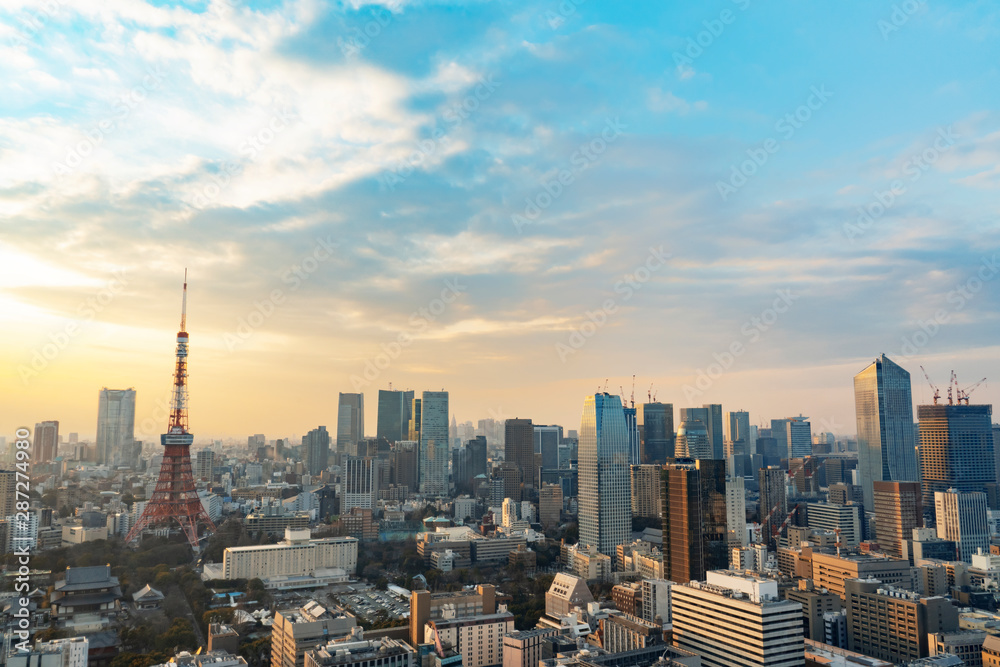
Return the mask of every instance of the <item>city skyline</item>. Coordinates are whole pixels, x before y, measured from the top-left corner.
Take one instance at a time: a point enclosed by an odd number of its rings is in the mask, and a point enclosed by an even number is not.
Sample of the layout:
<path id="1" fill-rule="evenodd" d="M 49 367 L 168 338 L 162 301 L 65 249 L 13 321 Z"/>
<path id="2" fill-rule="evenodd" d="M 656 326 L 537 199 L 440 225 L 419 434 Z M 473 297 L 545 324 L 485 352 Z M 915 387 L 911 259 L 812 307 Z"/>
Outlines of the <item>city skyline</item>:
<path id="1" fill-rule="evenodd" d="M 719 8 L 639 3 L 625 7 L 575 2 L 564 16 L 556 3 L 424 3 L 233 5 L 215 0 L 210 5 L 97 9 L 29 2 L 0 11 L 12 26 L 10 57 L 0 59 L 0 131 L 4 136 L 0 304 L 12 324 L 0 333 L 2 432 L 55 417 L 81 434 L 93 429 L 90 399 L 100 387 L 136 387 L 140 426 L 167 394 L 169 336 L 177 276 L 190 267 L 192 352 L 200 371 L 190 379 L 199 436 L 307 430 L 336 418 L 336 392 L 369 392 L 367 421 L 374 425 L 377 388 L 449 389 L 454 413 L 465 419 L 499 413 L 573 425 L 578 397 L 645 373 L 636 402 L 653 381 L 659 400 L 683 407 L 722 403 L 766 418 L 809 414 L 815 431 L 854 428 L 849 379 L 882 352 L 914 373 L 922 363 L 942 385 L 953 368 L 968 385 L 989 374 L 1000 349 L 991 334 L 997 310 L 1000 234 L 992 216 L 998 146 L 991 7 L 924 3 L 897 26 L 889 8 L 856 1 L 835 7 L 726 2 L 732 23 L 720 23 Z M 995 383 L 977 389 L 976 402 L 1000 404 Z M 90 47 L 93 33 L 110 40 L 107 50 Z"/>

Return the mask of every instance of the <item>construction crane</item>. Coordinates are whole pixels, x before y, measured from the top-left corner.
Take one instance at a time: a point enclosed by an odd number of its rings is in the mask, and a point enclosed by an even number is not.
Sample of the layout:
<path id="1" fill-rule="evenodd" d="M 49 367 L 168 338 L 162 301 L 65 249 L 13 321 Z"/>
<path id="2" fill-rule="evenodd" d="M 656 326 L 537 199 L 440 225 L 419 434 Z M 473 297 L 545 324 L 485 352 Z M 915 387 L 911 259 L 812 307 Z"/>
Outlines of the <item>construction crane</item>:
<path id="1" fill-rule="evenodd" d="M 953 405 L 953 386 L 957 389 L 957 378 L 954 370 L 951 371 L 947 393 L 948 401 L 948 405 Z"/>
<path id="2" fill-rule="evenodd" d="M 958 400 L 960 405 L 963 400 L 965 405 L 969 405 L 969 400 L 970 394 L 984 382 L 988 379 L 985 377 L 973 385 L 963 390 L 958 390 Z"/>
<path id="3" fill-rule="evenodd" d="M 652 391 L 654 382 L 651 382 L 649 389 L 647 392 L 647 396 L 651 404 L 653 402 L 652 393 Z"/>
<path id="4" fill-rule="evenodd" d="M 632 390 L 631 394 L 630 407 L 633 408 L 635 407 L 635 379 L 636 377 L 634 373 L 633 376 Z"/>
<path id="5" fill-rule="evenodd" d="M 933 405 L 937 405 L 940 398 L 940 392 L 936 385 L 932 382 L 928 374 L 921 364 L 920 368 L 924 375 L 928 383 L 934 392 L 933 397 Z"/>

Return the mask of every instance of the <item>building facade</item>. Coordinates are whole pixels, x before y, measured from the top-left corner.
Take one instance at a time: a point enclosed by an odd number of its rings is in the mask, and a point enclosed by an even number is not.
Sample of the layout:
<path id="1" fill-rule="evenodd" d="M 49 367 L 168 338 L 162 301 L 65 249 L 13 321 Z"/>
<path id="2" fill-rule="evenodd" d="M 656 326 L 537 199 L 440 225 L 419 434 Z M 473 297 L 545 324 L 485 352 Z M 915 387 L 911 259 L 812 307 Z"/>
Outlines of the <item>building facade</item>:
<path id="1" fill-rule="evenodd" d="M 623 407 L 619 397 L 605 393 L 598 393 L 585 399 L 579 439 L 579 464 L 580 478 L 579 501 L 579 538 L 581 545 L 592 545 L 605 555 L 614 559 L 617 545 L 627 543 L 631 537 L 631 488 L 628 460 L 628 436 Z"/>

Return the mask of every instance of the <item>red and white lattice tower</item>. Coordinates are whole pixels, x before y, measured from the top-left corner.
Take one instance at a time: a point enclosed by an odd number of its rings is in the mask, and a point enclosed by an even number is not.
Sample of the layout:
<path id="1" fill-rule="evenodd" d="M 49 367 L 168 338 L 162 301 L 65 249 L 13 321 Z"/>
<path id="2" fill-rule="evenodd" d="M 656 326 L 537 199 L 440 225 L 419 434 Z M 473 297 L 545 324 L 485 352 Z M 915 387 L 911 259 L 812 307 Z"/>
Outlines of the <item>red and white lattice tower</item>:
<path id="1" fill-rule="evenodd" d="M 210 532 L 215 530 L 214 524 L 208 515 L 199 497 L 195 486 L 190 457 L 190 448 L 194 436 L 188 432 L 187 395 L 187 374 L 188 334 L 186 330 L 186 307 L 187 273 L 185 269 L 182 303 L 181 323 L 176 342 L 176 359 L 171 406 L 167 432 L 161 436 L 161 443 L 164 449 L 157 485 L 141 516 L 125 538 L 126 544 L 130 543 L 146 529 L 156 525 L 174 520 L 179 523 L 193 549 L 198 550 L 198 525 L 199 519 Z"/>

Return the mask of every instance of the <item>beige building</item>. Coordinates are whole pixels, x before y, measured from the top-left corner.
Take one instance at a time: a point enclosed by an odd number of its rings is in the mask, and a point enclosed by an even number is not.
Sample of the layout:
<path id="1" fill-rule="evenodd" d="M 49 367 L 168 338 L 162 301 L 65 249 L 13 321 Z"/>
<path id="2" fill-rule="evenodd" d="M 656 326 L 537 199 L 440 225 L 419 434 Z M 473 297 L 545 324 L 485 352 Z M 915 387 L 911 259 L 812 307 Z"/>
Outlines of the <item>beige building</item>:
<path id="1" fill-rule="evenodd" d="M 558 619 L 569 614 L 575 606 L 583 608 L 595 600 L 584 579 L 567 573 L 557 573 L 545 595 L 545 615 L 553 619 Z"/>
<path id="2" fill-rule="evenodd" d="M 514 631 L 514 615 L 504 610 L 502 613 L 445 619 L 429 621 L 425 624 L 424 643 L 435 643 L 435 634 L 443 644 L 448 644 L 462 655 L 462 667 L 485 667 L 502 664 L 503 660 L 504 636 Z"/>
<path id="3" fill-rule="evenodd" d="M 107 526 L 91 527 L 87 527 L 80 525 L 64 525 L 62 528 L 62 546 L 72 546 L 78 544 L 100 540 L 106 540 L 108 536 Z"/>
<path id="4" fill-rule="evenodd" d="M 248 579 L 314 575 L 319 570 L 338 568 L 353 574 L 357 566 L 358 540 L 352 537 L 337 537 L 312 540 L 308 529 L 290 529 L 285 530 L 285 540 L 278 544 L 226 548 L 223 557 L 223 571 L 225 579 Z"/>
<path id="5" fill-rule="evenodd" d="M 327 609 L 314 600 L 300 608 L 290 609 L 276 612 L 272 628 L 271 667 L 304 667 L 304 658 L 306 651 L 314 649 L 339 637 L 350 637 L 357 626 L 356 619 L 353 615 L 339 608 Z"/>
<path id="6" fill-rule="evenodd" d="M 479 615 L 491 615 L 496 613 L 496 594 L 495 587 L 491 585 L 478 585 L 475 590 L 466 590 L 454 592 L 445 592 L 433 594 L 428 591 L 412 591 L 410 601 L 410 645 L 417 646 L 425 641 L 425 626 L 428 621 L 446 618 L 461 618 Z"/>
<path id="7" fill-rule="evenodd" d="M 989 634 L 985 639 L 982 648 L 982 661 L 983 667 L 1000 667 L 1000 635 Z"/>
<path id="8" fill-rule="evenodd" d="M 983 667 L 983 646 L 987 636 L 985 631 L 966 630 L 962 631 L 933 633 L 928 635 L 928 648 L 930 656 L 943 655 L 955 655 L 963 661 L 966 667 Z"/>
<path id="9" fill-rule="evenodd" d="M 828 589 L 845 601 L 844 582 L 849 579 L 861 579 L 874 578 L 887 585 L 899 585 L 904 588 L 910 588 L 912 580 L 909 562 L 905 560 L 867 555 L 838 556 L 834 554 L 812 553 L 812 578 L 816 587 Z"/>
<path id="10" fill-rule="evenodd" d="M 958 630 L 958 611 L 945 597 L 923 597 L 918 594 L 893 587 L 873 579 L 852 579 L 845 582 L 849 649 L 880 659 L 895 662 L 911 661 L 929 656 L 928 634 Z"/>
<path id="11" fill-rule="evenodd" d="M 542 658 L 542 646 L 544 638 L 552 635 L 557 632 L 555 628 L 541 628 L 530 630 L 513 632 L 503 637 L 503 667 L 537 667 L 539 662 Z"/>

